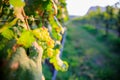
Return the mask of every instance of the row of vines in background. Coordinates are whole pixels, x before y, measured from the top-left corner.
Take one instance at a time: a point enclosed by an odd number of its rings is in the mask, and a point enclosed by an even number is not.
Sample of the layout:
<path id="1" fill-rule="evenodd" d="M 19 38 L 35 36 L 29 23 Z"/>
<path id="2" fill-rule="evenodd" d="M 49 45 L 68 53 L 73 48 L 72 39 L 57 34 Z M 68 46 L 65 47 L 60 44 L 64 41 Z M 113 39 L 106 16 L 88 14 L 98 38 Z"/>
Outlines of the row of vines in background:
<path id="1" fill-rule="evenodd" d="M 101 28 L 105 30 L 105 36 L 108 36 L 109 34 L 109 30 L 110 30 L 117 34 L 119 38 L 120 36 L 120 10 L 119 5 L 120 7 L 120 2 L 115 3 L 113 6 L 109 6 L 101 8 L 100 6 L 96 6 L 96 10 L 92 10 L 87 13 L 87 15 L 81 18 L 81 23 L 85 24 L 84 23 L 92 24 L 93 26 L 93 23 L 96 29 L 97 30 L 101 29 Z"/>
<path id="2" fill-rule="evenodd" d="M 62 47 L 61 43 L 63 34 L 64 34 L 66 28 L 64 26 L 64 22 L 68 20 L 68 17 L 65 0 L 0 0 L 0 63 L 0 69 L 2 76 L 1 80 L 43 80 L 45 79 L 44 75 L 42 71 L 42 65 L 46 59 L 53 65 L 56 70 L 66 71 L 68 69 L 68 65 L 67 62 L 61 60 L 59 54 L 60 54 L 60 50 Z"/>

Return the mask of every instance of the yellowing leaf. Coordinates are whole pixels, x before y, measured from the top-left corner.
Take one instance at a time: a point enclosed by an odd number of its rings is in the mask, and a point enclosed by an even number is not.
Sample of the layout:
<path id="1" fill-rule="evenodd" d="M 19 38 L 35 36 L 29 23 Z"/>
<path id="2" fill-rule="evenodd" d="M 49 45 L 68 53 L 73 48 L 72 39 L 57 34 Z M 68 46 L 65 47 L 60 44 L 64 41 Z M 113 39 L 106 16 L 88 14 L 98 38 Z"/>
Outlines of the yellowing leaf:
<path id="1" fill-rule="evenodd" d="M 24 31 L 21 35 L 17 42 L 17 44 L 22 45 L 27 48 L 30 48 L 28 47 L 32 46 L 32 44 L 35 40 L 34 36 L 33 35 L 30 31 Z"/>
<path id="2" fill-rule="evenodd" d="M 15 7 L 20 7 L 25 6 L 25 2 L 22 0 L 9 0 L 10 4 Z"/>

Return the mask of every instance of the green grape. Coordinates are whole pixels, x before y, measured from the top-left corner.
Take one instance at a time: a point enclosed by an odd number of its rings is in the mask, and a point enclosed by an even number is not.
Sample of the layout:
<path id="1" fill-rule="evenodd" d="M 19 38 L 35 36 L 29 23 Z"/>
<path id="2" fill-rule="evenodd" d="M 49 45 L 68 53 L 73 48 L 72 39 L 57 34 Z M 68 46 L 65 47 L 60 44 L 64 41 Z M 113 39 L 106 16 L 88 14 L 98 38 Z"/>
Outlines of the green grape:
<path id="1" fill-rule="evenodd" d="M 51 62 L 54 66 L 56 70 L 67 71 L 68 67 L 68 63 L 64 61 L 62 61 L 59 57 L 59 55 L 58 55 L 55 57 L 50 59 L 50 64 Z"/>
<path id="2" fill-rule="evenodd" d="M 54 40 L 50 39 L 49 40 L 47 43 L 47 46 L 51 48 L 54 48 Z"/>
<path id="3" fill-rule="evenodd" d="M 44 50 L 48 48 L 47 47 L 46 42 L 44 42 L 38 41 L 38 43 Z"/>
<path id="4" fill-rule="evenodd" d="M 51 48 L 47 48 L 46 52 L 48 57 L 51 58 L 53 55 L 53 49 Z"/>
<path id="5" fill-rule="evenodd" d="M 62 28 L 58 26 L 54 28 L 51 29 L 57 33 L 60 33 L 62 30 Z"/>
<path id="6" fill-rule="evenodd" d="M 61 41 L 62 39 L 62 35 L 61 34 L 57 34 L 57 40 Z"/>
<path id="7" fill-rule="evenodd" d="M 60 33 L 57 33 L 53 32 L 52 35 L 53 38 L 59 41 L 63 40 L 62 39 L 62 37 Z"/>
<path id="8" fill-rule="evenodd" d="M 39 39 L 41 39 L 41 34 L 39 29 L 36 29 L 32 31 L 35 37 Z"/>
<path id="9" fill-rule="evenodd" d="M 59 49 L 55 49 L 55 54 L 57 54 L 55 55 L 60 54 L 60 50 Z"/>
<path id="10" fill-rule="evenodd" d="M 69 66 L 68 67 L 68 63 L 65 61 L 63 61 L 63 63 L 61 67 L 61 71 L 67 71 Z"/>
<path id="11" fill-rule="evenodd" d="M 37 38 L 42 41 L 48 41 L 50 37 L 49 34 L 48 30 L 46 29 L 48 28 L 39 28 L 32 31 L 32 32 L 36 38 Z"/>
<path id="12" fill-rule="evenodd" d="M 53 48 L 54 46 L 54 40 L 51 39 L 53 38 L 51 38 L 47 29 L 48 28 L 43 27 L 42 28 L 36 29 L 32 31 L 35 37 L 39 39 L 40 42 L 41 41 L 41 44 L 39 41 L 39 44 L 43 45 L 44 46 L 42 43 L 43 42 L 45 42 L 43 43 L 47 45 L 46 46 L 50 47 L 48 48 Z"/>

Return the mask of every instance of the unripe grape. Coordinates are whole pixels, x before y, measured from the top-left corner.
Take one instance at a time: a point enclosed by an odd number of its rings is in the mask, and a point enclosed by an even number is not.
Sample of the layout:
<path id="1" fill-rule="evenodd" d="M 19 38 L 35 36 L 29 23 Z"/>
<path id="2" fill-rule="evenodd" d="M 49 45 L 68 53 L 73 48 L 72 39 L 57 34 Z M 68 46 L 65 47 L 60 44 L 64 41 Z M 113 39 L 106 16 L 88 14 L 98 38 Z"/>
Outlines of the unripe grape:
<path id="1" fill-rule="evenodd" d="M 60 50 L 59 49 L 55 49 L 55 54 L 59 54 L 60 52 Z"/>
<path id="2" fill-rule="evenodd" d="M 53 55 L 53 49 L 52 48 L 48 48 L 46 52 L 47 52 L 47 56 L 50 57 L 54 56 Z"/>

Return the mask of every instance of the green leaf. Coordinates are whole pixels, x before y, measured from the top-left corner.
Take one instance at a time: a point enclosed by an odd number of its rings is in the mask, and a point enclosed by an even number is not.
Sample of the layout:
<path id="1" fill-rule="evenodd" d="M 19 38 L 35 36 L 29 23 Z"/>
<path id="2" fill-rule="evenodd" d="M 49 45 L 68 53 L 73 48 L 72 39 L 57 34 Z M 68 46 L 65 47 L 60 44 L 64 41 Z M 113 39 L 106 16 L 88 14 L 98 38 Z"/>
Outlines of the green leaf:
<path id="1" fill-rule="evenodd" d="M 25 6 L 25 2 L 22 0 L 11 0 L 9 1 L 12 6 L 17 7 L 21 7 Z"/>
<path id="2" fill-rule="evenodd" d="M 34 59 L 35 58 L 38 56 L 38 53 L 35 47 L 33 46 L 29 48 L 29 57 Z"/>
<path id="3" fill-rule="evenodd" d="M 17 44 L 22 45 L 27 48 L 31 47 L 33 42 L 35 41 L 35 39 L 32 33 L 30 32 L 32 31 L 26 31 L 22 32 L 22 33 L 20 37 L 17 42 Z"/>
<path id="4" fill-rule="evenodd" d="M 55 45 L 54 49 L 61 49 L 62 48 L 62 44 L 61 43 L 57 44 L 59 43 L 55 43 Z"/>
<path id="5" fill-rule="evenodd" d="M 1 35 L 9 40 L 13 38 L 14 36 L 14 34 L 12 30 L 8 29 L 4 30 L 1 34 Z"/>
<path id="6" fill-rule="evenodd" d="M 14 20 L 9 23 L 7 23 L 1 27 L 0 28 L 0 33 L 9 28 L 16 24 L 16 23 L 18 19 L 19 18 L 15 18 Z"/>

